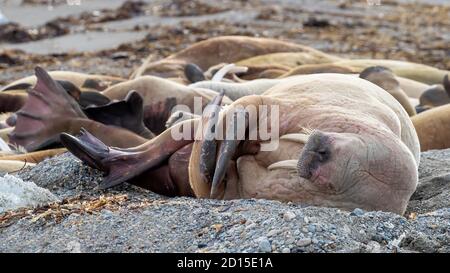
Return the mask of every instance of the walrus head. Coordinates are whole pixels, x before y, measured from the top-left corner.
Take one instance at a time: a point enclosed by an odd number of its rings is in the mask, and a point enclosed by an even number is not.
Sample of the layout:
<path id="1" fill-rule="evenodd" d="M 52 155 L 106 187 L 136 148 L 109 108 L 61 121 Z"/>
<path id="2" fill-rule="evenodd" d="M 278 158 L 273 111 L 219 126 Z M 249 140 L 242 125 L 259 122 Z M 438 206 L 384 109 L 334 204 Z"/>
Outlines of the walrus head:
<path id="1" fill-rule="evenodd" d="M 309 136 L 295 167 L 301 183 L 300 191 L 305 191 L 305 195 L 313 205 L 325 205 L 346 208 L 362 208 L 370 210 L 382 210 L 403 213 L 412 194 L 415 190 L 417 178 L 417 166 L 412 155 L 403 143 L 388 135 L 373 135 L 363 136 L 359 134 L 345 133 L 336 133 L 316 131 Z"/>

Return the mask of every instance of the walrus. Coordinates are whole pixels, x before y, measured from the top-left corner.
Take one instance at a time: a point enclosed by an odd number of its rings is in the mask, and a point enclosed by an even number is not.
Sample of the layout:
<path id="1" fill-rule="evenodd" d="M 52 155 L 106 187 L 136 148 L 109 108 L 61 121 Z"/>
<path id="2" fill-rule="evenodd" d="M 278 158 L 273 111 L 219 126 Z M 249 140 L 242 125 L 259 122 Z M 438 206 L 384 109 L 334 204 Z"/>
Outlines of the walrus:
<path id="1" fill-rule="evenodd" d="M 170 116 L 173 107 L 177 105 L 185 105 L 191 109 L 194 109 L 194 97 L 202 97 L 203 107 L 212 100 L 217 93 L 213 91 L 203 88 L 189 87 L 179 83 L 166 79 L 154 76 L 143 76 L 138 78 L 117 84 L 101 92 L 101 94 L 111 100 L 123 100 L 128 94 L 130 90 L 134 90 L 142 97 L 143 103 L 143 117 L 145 126 L 154 134 L 158 134 L 165 130 L 165 123 Z M 231 100 L 224 98 L 224 103 L 231 103 Z"/>
<path id="2" fill-rule="evenodd" d="M 202 118 L 187 120 L 177 124 L 140 146 L 127 149 L 110 148 L 84 129 L 79 136 L 61 133 L 61 141 L 66 148 L 88 165 L 103 171 L 107 174 L 99 188 L 107 188 L 127 181 L 168 196 L 182 195 L 203 198 L 231 199 L 238 198 L 261 198 L 297 202 L 301 204 L 336 207 L 349 210 L 356 208 L 389 211 L 402 214 L 417 184 L 420 155 L 419 141 L 412 123 L 403 107 L 385 91 L 371 82 L 351 76 L 338 74 L 316 74 L 296 77 L 277 84 L 262 94 L 242 97 L 220 112 L 218 107 L 204 114 Z M 266 106 L 266 115 L 251 117 L 251 109 Z M 269 139 L 259 132 L 254 139 L 250 138 L 251 132 L 264 127 L 269 133 Z M 244 140 L 238 140 L 236 129 L 240 123 L 246 131 Z M 271 150 L 262 150 L 263 145 L 276 140 L 280 142 Z M 200 138 L 173 138 L 181 131 Z M 223 141 L 216 137 L 219 131 L 230 133 Z M 210 105 L 220 105 L 222 93 L 215 98 Z M 230 116 L 232 123 L 225 122 Z M 275 109 L 279 109 L 278 117 Z"/>
<path id="3" fill-rule="evenodd" d="M 411 118 L 418 135 L 420 141 L 421 151 L 425 151 L 435 149 L 446 149 L 450 148 L 450 104 L 446 104 L 448 105 L 439 106 L 426 111 L 419 114 Z"/>
<path id="4" fill-rule="evenodd" d="M 230 63 L 234 63 L 240 60 L 259 55 L 280 52 L 302 52 L 311 58 L 328 60 L 328 62 L 340 60 L 340 59 L 309 47 L 305 46 L 273 39 L 265 38 L 258 38 L 242 36 L 222 36 L 209 39 L 196 43 L 181 51 L 161 60 L 153 62 L 147 60 L 129 77 L 132 79 L 145 75 L 150 75 L 173 79 L 182 83 L 189 83 L 190 81 L 186 78 L 185 71 L 186 64 L 194 64 L 204 71 L 213 66 L 225 62 Z"/>
<path id="5" fill-rule="evenodd" d="M 359 73 L 366 68 L 374 66 L 382 66 L 390 69 L 398 76 L 421 82 L 427 84 L 436 84 L 441 83 L 443 77 L 449 74 L 450 72 L 445 70 L 441 70 L 430 66 L 410 62 L 393 60 L 377 59 L 347 59 L 336 57 L 335 61 L 331 58 L 317 58 L 306 53 L 286 52 L 281 53 L 271 53 L 264 55 L 255 56 L 250 58 L 241 60 L 236 63 L 238 65 L 245 66 L 260 65 L 258 66 L 273 65 L 281 65 L 293 68 L 301 65 L 310 64 L 326 64 L 346 68 L 346 70 L 351 70 L 355 73 Z"/>
<path id="6" fill-rule="evenodd" d="M 71 84 L 82 91 L 103 91 L 108 87 L 117 83 L 124 81 L 125 79 L 117 77 L 102 75 L 86 74 L 77 72 L 67 71 L 52 71 L 48 72 L 53 79 L 57 81 L 67 82 Z M 23 91 L 32 88 L 36 83 L 36 76 L 29 76 L 24 78 L 17 80 L 7 85 L 0 90 L 0 92 L 9 91 Z"/>
<path id="7" fill-rule="evenodd" d="M 369 67 L 365 69 L 360 73 L 359 77 L 367 80 L 379 86 L 385 90 L 397 100 L 403 107 L 407 112 L 410 117 L 416 115 L 416 110 L 410 102 L 408 97 L 405 92 L 401 89 L 400 84 L 393 73 L 393 71 L 388 68 L 380 66 L 376 66 L 372 67 Z"/>
<path id="8" fill-rule="evenodd" d="M 66 71 L 54 71 L 50 73 L 69 95 L 75 98 L 82 108 L 92 105 L 103 105 L 108 103 L 111 101 L 106 97 L 101 95 L 99 92 L 114 84 L 124 81 L 124 79 L 106 76 L 96 75 L 90 75 Z M 14 82 L 6 86 L 0 93 L 0 113 L 9 112 L 14 112 L 20 109 L 25 104 L 28 95 L 27 91 L 31 89 L 35 84 L 36 80 L 35 76 L 30 76 Z"/>
<path id="9" fill-rule="evenodd" d="M 241 59 L 235 63 L 241 66 L 256 66 L 277 65 L 286 67 L 291 68 L 297 67 L 303 65 L 322 64 L 333 63 L 338 62 L 345 59 L 335 56 L 324 53 L 320 54 L 311 54 L 308 52 L 292 52 L 277 52 L 273 53 L 263 54 L 256 55 L 246 59 Z"/>
<path id="10" fill-rule="evenodd" d="M 24 147 L 26 151 L 30 152 L 38 150 L 58 142 L 60 132 L 69 132 L 74 133 L 79 131 L 82 127 L 87 128 L 106 143 L 119 147 L 131 147 L 144 143 L 147 139 L 127 129 L 116 126 L 115 122 L 132 126 L 136 126 L 136 131 L 147 133 L 141 129 L 143 120 L 139 124 L 139 119 L 131 121 L 127 123 L 116 117 L 108 120 L 113 124 L 105 124 L 89 119 L 72 96 L 71 97 L 58 82 L 53 80 L 49 74 L 42 68 L 36 66 L 35 73 L 37 80 L 36 84 L 33 89 L 28 91 L 28 97 L 22 108 L 14 114 L 17 116 L 15 126 L 8 135 L 9 141 L 11 144 Z M 123 111 L 130 111 L 130 116 L 122 113 L 124 112 L 115 113 L 105 111 L 104 114 L 114 117 L 114 114 L 119 114 L 125 116 L 122 118 L 138 117 L 142 116 L 142 100 L 135 92 L 131 92 L 125 99 L 125 104 L 137 104 L 137 107 L 122 107 Z M 92 112 L 91 115 L 96 116 L 104 120 L 104 116 L 96 115 Z"/>
<path id="11" fill-rule="evenodd" d="M 256 79 L 251 81 L 235 82 L 224 82 L 204 81 L 200 81 L 189 85 L 189 87 L 196 88 L 202 88 L 216 91 L 217 92 L 223 92 L 228 97 L 233 100 L 249 95 L 259 95 L 263 93 L 273 86 L 284 81 L 288 81 L 293 78 L 300 75 L 283 78 L 271 79 Z M 371 81 L 373 81 L 378 85 L 384 88 L 400 102 L 410 115 L 414 115 L 416 113 L 414 107 L 417 103 L 412 104 L 411 100 L 402 89 L 402 85 L 400 83 L 400 78 L 395 76 L 389 71 L 382 73 L 366 73 L 372 77 Z M 357 76 L 353 74 L 348 75 Z"/>
<path id="12" fill-rule="evenodd" d="M 422 110 L 431 109 L 431 108 L 443 105 L 450 103 L 450 81 L 447 74 L 445 76 L 442 85 L 434 85 L 430 87 L 421 94 L 419 101 L 420 105 L 419 106 Z"/>

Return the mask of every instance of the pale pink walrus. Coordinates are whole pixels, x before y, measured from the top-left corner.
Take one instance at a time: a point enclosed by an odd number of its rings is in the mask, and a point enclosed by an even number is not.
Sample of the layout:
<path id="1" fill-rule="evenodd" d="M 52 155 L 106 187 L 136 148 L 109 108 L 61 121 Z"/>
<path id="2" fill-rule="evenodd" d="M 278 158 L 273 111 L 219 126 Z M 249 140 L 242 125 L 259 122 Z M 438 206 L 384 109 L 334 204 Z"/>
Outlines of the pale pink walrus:
<path id="1" fill-rule="evenodd" d="M 174 140 L 171 133 L 188 124 L 203 123 L 204 135 L 214 134 L 221 126 L 210 126 L 214 115 L 178 123 L 153 139 L 135 148 L 119 149 L 106 146 L 85 131 L 79 138 L 64 134 L 60 138 L 67 148 L 86 163 L 107 173 L 104 181 L 100 184 L 100 188 L 110 187 L 126 181 L 140 185 L 145 181 L 145 188 L 168 195 L 187 195 L 202 198 L 232 199 L 239 198 L 262 198 L 296 202 L 309 205 L 336 207 L 349 210 L 356 208 L 389 211 L 402 214 L 418 182 L 418 168 L 420 152 L 418 137 L 407 113 L 397 101 L 385 91 L 371 82 L 351 76 L 338 74 L 317 74 L 294 77 L 274 86 L 262 94 L 242 97 L 223 110 L 218 121 L 223 121 L 224 114 L 238 109 L 237 105 L 248 106 L 268 105 L 270 111 L 279 107 L 278 121 L 279 131 L 271 140 L 279 139 L 280 143 L 275 150 L 264 151 L 259 147 L 268 142 L 260 139 L 239 141 L 231 139 L 220 141 L 204 138 L 200 140 Z M 268 124 L 270 130 L 275 130 L 269 117 L 269 121 L 258 119 L 256 123 L 248 122 L 247 129 L 250 133 L 256 125 Z M 237 116 L 248 117 L 244 110 L 235 111 Z M 234 127 L 227 125 L 226 131 Z"/>

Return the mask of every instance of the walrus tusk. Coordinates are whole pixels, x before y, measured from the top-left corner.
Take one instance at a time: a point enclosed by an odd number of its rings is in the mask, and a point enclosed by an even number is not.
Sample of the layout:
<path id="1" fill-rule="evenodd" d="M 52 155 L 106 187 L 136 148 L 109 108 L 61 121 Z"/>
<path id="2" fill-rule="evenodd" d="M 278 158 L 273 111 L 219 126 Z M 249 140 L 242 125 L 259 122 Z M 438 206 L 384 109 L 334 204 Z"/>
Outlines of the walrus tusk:
<path id="1" fill-rule="evenodd" d="M 1 138 L 0 139 L 0 151 L 3 152 L 12 152 L 11 149 L 5 141 Z"/>
<path id="2" fill-rule="evenodd" d="M 244 118 L 245 118 L 245 128 L 249 127 L 248 126 L 248 119 L 247 112 L 243 111 L 237 111 L 233 113 L 233 126 L 228 126 L 225 139 L 221 142 L 220 148 L 213 179 L 211 189 L 210 198 L 217 198 L 218 196 L 219 189 L 221 185 L 229 164 L 232 158 L 235 154 L 240 141 L 238 138 L 238 120 Z M 227 140 L 227 138 L 232 134 L 232 138 Z"/>
<path id="3" fill-rule="evenodd" d="M 279 161 L 272 164 L 267 167 L 268 170 L 283 169 L 293 170 L 297 170 L 298 160 L 282 160 L 284 161 Z"/>
<path id="4" fill-rule="evenodd" d="M 67 149 L 63 148 L 58 148 L 56 149 L 52 149 L 34 152 L 29 153 L 17 154 L 12 154 L 0 156 L 0 160 L 12 160 L 23 161 L 31 163 L 38 163 L 44 160 L 45 159 L 67 152 Z"/>
<path id="5" fill-rule="evenodd" d="M 224 66 L 215 73 L 211 80 L 211 81 L 215 82 L 219 82 L 229 73 L 243 73 L 247 72 L 248 68 L 244 66 L 237 66 L 233 63 L 232 63 Z"/>
<path id="6" fill-rule="evenodd" d="M 9 139 L 8 134 L 13 131 L 14 127 L 10 127 L 8 128 L 0 129 L 0 138 L 2 139 L 6 142 L 8 142 Z"/>
<path id="7" fill-rule="evenodd" d="M 280 137 L 280 139 L 285 140 L 287 140 L 297 142 L 305 145 L 309 138 L 309 135 L 305 134 L 298 133 L 294 133 L 292 134 L 287 134 Z"/>
<path id="8" fill-rule="evenodd" d="M 33 167 L 37 164 L 33 163 L 30 163 L 22 161 L 16 160 L 0 160 L 0 171 L 3 172 L 16 172 L 26 167 Z"/>
<path id="9" fill-rule="evenodd" d="M 201 148 L 200 157 L 200 172 L 204 175 L 205 181 L 209 183 L 211 181 L 215 165 L 216 153 L 216 149 L 217 145 L 215 137 L 215 132 L 217 128 L 217 124 L 219 116 L 220 108 L 221 103 L 224 96 L 224 92 L 219 93 L 207 107 L 213 107 L 212 112 L 204 118 L 206 123 L 206 129 L 202 131 L 202 135 L 199 137 L 204 138 Z"/>

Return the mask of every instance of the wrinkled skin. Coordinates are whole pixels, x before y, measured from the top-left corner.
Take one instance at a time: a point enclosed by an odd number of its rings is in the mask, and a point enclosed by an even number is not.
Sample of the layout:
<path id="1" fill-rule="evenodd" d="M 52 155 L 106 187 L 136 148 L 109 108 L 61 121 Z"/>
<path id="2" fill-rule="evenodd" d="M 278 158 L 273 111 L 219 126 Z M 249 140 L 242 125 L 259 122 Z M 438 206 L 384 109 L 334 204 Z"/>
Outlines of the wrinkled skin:
<path id="1" fill-rule="evenodd" d="M 212 116 L 204 116 L 200 119 L 188 120 L 175 125 L 143 145 L 128 149 L 117 149 L 106 146 L 85 132 L 79 139 L 64 133 L 61 137 L 63 144 L 73 153 L 91 166 L 105 171 L 107 175 L 100 187 L 105 188 L 127 181 L 155 190 L 163 186 L 165 195 L 178 195 L 180 188 L 186 189 L 188 184 L 196 197 L 227 199 L 238 198 L 262 198 L 297 202 L 305 204 L 353 209 L 357 207 L 369 210 L 383 210 L 403 214 L 410 196 L 414 191 L 418 180 L 419 146 L 417 135 L 407 114 L 400 104 L 379 87 L 367 81 L 350 76 L 334 74 L 323 74 L 298 77 L 276 85 L 263 94 L 243 97 L 226 108 L 219 119 L 221 122 L 224 114 L 235 109 L 237 105 L 278 105 L 280 110 L 280 145 L 275 151 L 262 151 L 258 149 L 264 142 L 260 140 L 245 140 L 238 144 L 232 141 L 203 141 L 173 140 L 170 132 L 188 124 L 209 124 Z M 314 131 L 307 140 L 297 141 L 283 138 L 284 135 L 304 133 L 306 128 Z M 188 171 L 189 179 L 174 175 L 173 169 Z M 163 172 L 169 167 L 167 175 L 157 175 L 157 180 L 152 179 L 152 172 Z M 169 160 L 183 150 L 183 156 L 179 156 L 174 166 Z M 135 181 L 147 181 L 145 185 Z M 248 130 L 255 126 L 249 123 Z"/>

